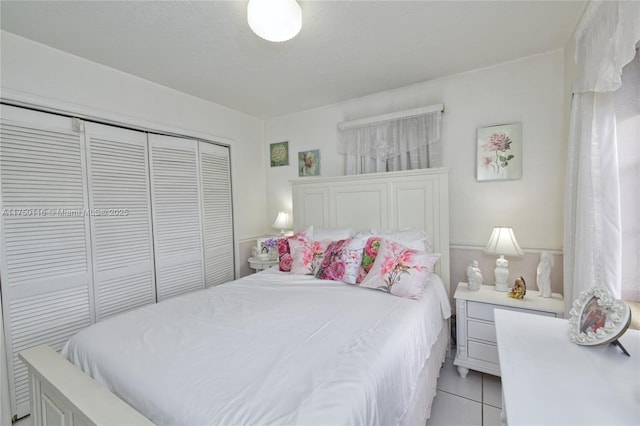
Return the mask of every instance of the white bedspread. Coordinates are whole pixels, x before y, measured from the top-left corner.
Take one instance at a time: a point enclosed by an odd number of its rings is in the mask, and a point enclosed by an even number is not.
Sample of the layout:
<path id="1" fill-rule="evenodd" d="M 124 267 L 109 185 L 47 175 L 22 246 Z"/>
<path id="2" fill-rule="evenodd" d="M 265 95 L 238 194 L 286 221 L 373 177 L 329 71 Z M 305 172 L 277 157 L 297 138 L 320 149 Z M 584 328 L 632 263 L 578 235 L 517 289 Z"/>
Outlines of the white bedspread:
<path id="1" fill-rule="evenodd" d="M 416 385 L 416 380 L 450 311 L 448 298 L 438 277 L 427 284 L 423 301 L 408 300 L 377 291 L 304 276 L 292 276 L 272 269 L 230 283 L 147 306 L 98 323 L 80 332 L 64 346 L 63 355 L 158 425 L 351 424 L 397 424 L 407 409 Z"/>

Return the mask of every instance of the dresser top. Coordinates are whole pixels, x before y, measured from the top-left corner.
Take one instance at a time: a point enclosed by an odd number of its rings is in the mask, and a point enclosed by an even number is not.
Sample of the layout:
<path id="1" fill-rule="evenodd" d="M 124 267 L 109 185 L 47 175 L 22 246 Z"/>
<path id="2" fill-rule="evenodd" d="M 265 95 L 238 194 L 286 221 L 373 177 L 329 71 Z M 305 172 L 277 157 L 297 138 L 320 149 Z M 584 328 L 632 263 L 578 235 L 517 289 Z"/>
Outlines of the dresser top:
<path id="1" fill-rule="evenodd" d="M 640 364 L 637 359 L 640 354 L 640 331 L 628 329 L 619 339 L 631 354 L 629 358 L 613 345 L 581 346 L 571 343 L 568 336 L 569 325 L 567 320 L 539 316 L 503 310 L 495 310 L 495 321 L 502 378 L 502 386 L 508 423 L 514 425 L 623 425 L 640 424 L 640 405 L 637 400 L 640 393 Z M 535 404 L 523 403 L 529 398 L 534 398 Z"/>
<path id="2" fill-rule="evenodd" d="M 554 292 L 550 298 L 539 297 L 537 290 L 528 290 L 523 299 L 510 298 L 507 292 L 500 292 L 495 290 L 494 286 L 482 285 L 478 291 L 469 290 L 467 283 L 460 282 L 457 287 L 454 298 L 458 300 L 465 300 L 504 306 L 508 306 L 525 309 L 542 311 L 555 313 L 561 316 L 564 314 L 564 300 L 562 295 Z"/>

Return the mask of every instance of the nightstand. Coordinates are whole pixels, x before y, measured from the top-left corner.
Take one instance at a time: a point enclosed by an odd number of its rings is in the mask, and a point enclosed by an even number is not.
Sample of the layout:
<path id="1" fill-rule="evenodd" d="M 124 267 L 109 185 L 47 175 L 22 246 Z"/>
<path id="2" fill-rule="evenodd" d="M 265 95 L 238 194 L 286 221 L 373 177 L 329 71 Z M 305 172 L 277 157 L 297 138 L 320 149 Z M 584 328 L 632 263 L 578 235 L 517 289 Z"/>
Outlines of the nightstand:
<path id="1" fill-rule="evenodd" d="M 250 257 L 248 260 L 250 267 L 258 272 L 279 265 L 279 259 L 272 260 L 266 259 L 262 259 Z"/>
<path id="2" fill-rule="evenodd" d="M 494 309 L 501 309 L 515 311 L 551 317 L 562 317 L 564 313 L 564 303 L 562 295 L 553 293 L 551 298 L 538 297 L 538 290 L 528 292 L 523 299 L 510 298 L 507 293 L 495 291 L 494 286 L 484 285 L 477 291 L 468 290 L 467 283 L 459 283 L 454 296 L 456 303 L 456 314 L 457 348 L 454 362 L 461 377 L 465 378 L 470 369 L 494 375 L 500 376 L 500 367 L 499 363 L 494 320 Z"/>

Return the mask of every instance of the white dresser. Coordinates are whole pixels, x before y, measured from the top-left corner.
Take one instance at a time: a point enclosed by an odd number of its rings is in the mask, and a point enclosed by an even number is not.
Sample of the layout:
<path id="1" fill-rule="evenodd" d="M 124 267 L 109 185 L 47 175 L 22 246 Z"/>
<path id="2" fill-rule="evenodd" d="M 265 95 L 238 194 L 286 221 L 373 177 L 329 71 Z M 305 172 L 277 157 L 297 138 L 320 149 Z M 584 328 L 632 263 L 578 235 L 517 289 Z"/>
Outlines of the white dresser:
<path id="1" fill-rule="evenodd" d="M 582 425 L 640 425 L 640 331 L 628 329 L 619 339 L 630 353 L 630 358 L 613 345 L 581 346 L 571 343 L 568 337 L 569 322 L 563 319 L 541 318 L 514 312 L 496 312 L 496 325 L 502 371 L 503 411 L 510 426 L 523 425 Z"/>
<path id="2" fill-rule="evenodd" d="M 515 299 L 508 297 L 508 293 L 495 291 L 493 286 L 484 285 L 477 291 L 469 290 L 466 283 L 459 283 L 454 296 L 456 303 L 457 350 L 454 362 L 461 377 L 465 378 L 470 369 L 494 375 L 500 376 L 500 367 L 498 357 L 494 319 L 494 309 L 502 309 L 516 311 L 552 317 L 562 317 L 564 313 L 564 304 L 563 297 L 559 294 L 553 293 L 551 298 L 543 298 L 538 296 L 538 291 L 529 291 L 523 299 Z"/>

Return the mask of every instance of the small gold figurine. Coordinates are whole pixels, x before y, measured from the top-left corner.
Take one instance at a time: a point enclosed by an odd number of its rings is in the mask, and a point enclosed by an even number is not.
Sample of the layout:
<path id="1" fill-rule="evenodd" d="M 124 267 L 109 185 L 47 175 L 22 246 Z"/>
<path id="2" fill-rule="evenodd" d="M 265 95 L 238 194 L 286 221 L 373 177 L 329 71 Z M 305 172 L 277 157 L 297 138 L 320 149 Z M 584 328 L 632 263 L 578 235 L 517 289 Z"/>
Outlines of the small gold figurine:
<path id="1" fill-rule="evenodd" d="M 524 279 L 521 275 L 517 280 L 516 278 L 513 288 L 509 291 L 508 295 L 512 298 L 521 299 L 525 296 L 526 292 L 526 284 Z"/>

